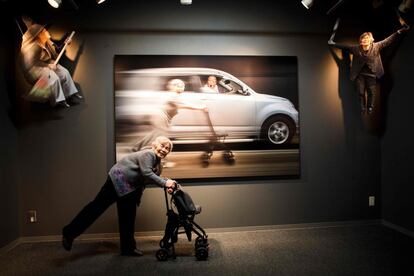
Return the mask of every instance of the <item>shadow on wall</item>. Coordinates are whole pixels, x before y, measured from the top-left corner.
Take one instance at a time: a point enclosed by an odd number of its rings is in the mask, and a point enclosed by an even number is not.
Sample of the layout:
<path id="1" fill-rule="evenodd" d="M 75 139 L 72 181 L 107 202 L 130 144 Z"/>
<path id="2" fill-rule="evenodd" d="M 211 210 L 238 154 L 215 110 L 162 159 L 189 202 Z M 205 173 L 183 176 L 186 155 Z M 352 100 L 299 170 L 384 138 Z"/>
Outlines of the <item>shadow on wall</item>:
<path id="1" fill-rule="evenodd" d="M 358 102 L 358 96 L 353 84 L 351 80 L 349 79 L 351 62 L 350 53 L 345 50 L 335 50 L 330 47 L 328 47 L 338 67 L 338 93 L 341 100 L 341 104 L 343 113 L 343 117 L 345 130 L 345 139 L 348 147 L 354 147 L 356 143 L 355 139 L 357 130 L 361 128 L 361 120 Z"/>
<path id="2" fill-rule="evenodd" d="M 381 86 L 378 92 L 380 97 L 381 101 L 379 105 L 381 111 L 381 115 L 378 122 L 379 126 L 379 133 L 382 137 L 386 131 L 387 125 L 386 126 L 388 111 L 387 105 L 388 99 L 394 86 L 394 77 L 393 73 L 391 69 L 391 65 L 393 58 L 397 52 L 404 38 L 405 34 L 403 34 L 401 38 L 388 49 L 384 56 L 384 69 L 386 73 L 381 81 Z"/>
<path id="3" fill-rule="evenodd" d="M 373 114 L 367 115 L 361 115 L 359 96 L 354 84 L 350 79 L 351 54 L 346 50 L 335 49 L 328 47 L 338 67 L 338 94 L 341 101 L 341 106 L 343 114 L 343 121 L 345 137 L 345 140 L 347 151 L 350 156 L 350 162 L 347 166 L 350 175 L 358 175 L 360 171 L 369 171 L 369 168 L 361 160 L 361 153 L 365 152 L 361 145 L 360 141 L 362 133 L 366 132 L 367 126 L 371 123 Z M 359 179 L 355 179 L 357 182 L 362 181 Z"/>

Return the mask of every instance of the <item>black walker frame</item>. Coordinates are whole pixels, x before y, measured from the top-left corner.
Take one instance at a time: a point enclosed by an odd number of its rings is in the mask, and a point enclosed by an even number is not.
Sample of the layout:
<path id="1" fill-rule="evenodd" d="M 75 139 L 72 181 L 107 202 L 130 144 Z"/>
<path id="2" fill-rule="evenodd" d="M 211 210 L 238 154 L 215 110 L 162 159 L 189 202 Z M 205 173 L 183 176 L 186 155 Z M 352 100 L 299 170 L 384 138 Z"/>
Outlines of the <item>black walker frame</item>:
<path id="1" fill-rule="evenodd" d="M 167 188 L 164 188 L 165 199 L 167 210 L 167 222 L 164 237 L 159 241 L 160 248 L 156 253 L 156 258 L 160 261 L 165 261 L 169 258 L 176 259 L 175 248 L 174 244 L 178 241 L 178 235 L 185 233 L 189 242 L 192 240 L 192 233 L 195 233 L 197 236 L 195 240 L 195 255 L 198 260 L 206 260 L 208 257 L 209 248 L 208 237 L 203 228 L 194 221 L 194 217 L 201 212 L 201 207 L 194 205 L 190 196 L 181 189 L 179 184 L 176 184 L 171 196 L 171 200 L 169 203 L 167 192 Z M 173 202 L 179 212 L 177 214 L 173 209 Z M 185 230 L 180 231 L 181 226 Z"/>

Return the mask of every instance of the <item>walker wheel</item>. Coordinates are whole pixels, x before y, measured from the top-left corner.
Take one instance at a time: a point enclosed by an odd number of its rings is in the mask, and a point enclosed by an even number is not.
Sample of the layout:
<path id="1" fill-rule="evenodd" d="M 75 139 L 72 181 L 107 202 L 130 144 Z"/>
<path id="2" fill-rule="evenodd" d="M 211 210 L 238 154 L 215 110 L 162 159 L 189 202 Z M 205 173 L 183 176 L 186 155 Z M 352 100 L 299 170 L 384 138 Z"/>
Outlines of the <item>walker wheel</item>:
<path id="1" fill-rule="evenodd" d="M 163 239 L 161 239 L 159 243 L 159 245 L 161 248 L 165 248 L 165 243 Z"/>
<path id="2" fill-rule="evenodd" d="M 232 151 L 226 151 L 224 152 L 223 152 L 222 156 L 225 161 L 230 164 L 234 164 L 235 160 L 234 155 Z"/>
<path id="3" fill-rule="evenodd" d="M 209 165 L 209 161 L 211 158 L 212 154 L 208 153 L 203 153 L 201 157 L 202 163 L 202 167 L 208 167 Z"/>
<path id="4" fill-rule="evenodd" d="M 197 237 L 195 240 L 195 246 L 198 247 L 203 244 L 203 238 L 201 237 Z"/>
<path id="5" fill-rule="evenodd" d="M 211 158 L 213 154 L 212 152 L 204 152 L 201 157 L 203 160 L 207 160 L 211 159 Z"/>
<path id="6" fill-rule="evenodd" d="M 196 259 L 200 261 L 205 260 L 208 258 L 208 249 L 205 247 L 201 247 L 203 246 L 199 247 L 198 247 L 195 252 Z"/>
<path id="7" fill-rule="evenodd" d="M 160 261 L 166 261 L 168 258 L 168 250 L 164 248 L 160 248 L 162 249 L 157 250 L 156 255 L 157 260 Z"/>
<path id="8" fill-rule="evenodd" d="M 208 245 L 208 243 L 207 239 L 206 239 L 202 237 L 197 237 L 195 241 L 195 248 L 197 251 L 197 248 L 202 247 L 207 247 Z"/>

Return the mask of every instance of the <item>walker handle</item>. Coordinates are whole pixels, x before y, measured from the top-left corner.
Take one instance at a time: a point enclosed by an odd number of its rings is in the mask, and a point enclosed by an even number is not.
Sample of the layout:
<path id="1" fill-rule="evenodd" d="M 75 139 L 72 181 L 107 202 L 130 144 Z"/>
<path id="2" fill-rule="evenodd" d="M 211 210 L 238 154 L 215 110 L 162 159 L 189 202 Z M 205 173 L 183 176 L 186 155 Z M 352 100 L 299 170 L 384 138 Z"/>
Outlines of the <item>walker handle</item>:
<path id="1" fill-rule="evenodd" d="M 164 191 L 165 199 L 167 210 L 170 210 L 171 209 L 169 205 L 167 191 L 167 187 L 164 186 Z M 173 189 L 173 192 L 177 190 L 179 185 L 176 181 Z"/>

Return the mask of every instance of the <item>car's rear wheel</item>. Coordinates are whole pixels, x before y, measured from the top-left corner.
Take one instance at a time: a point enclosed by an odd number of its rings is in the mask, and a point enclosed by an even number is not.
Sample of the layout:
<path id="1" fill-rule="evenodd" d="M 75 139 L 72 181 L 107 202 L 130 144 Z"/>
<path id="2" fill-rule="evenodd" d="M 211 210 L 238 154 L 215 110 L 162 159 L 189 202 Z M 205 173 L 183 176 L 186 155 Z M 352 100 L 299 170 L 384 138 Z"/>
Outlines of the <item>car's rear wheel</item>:
<path id="1" fill-rule="evenodd" d="M 275 115 L 266 120 L 262 127 L 261 135 L 263 140 L 265 140 L 268 144 L 273 145 L 280 145 L 290 143 L 294 135 L 295 135 L 296 129 L 294 122 L 288 117 L 284 115 Z"/>

